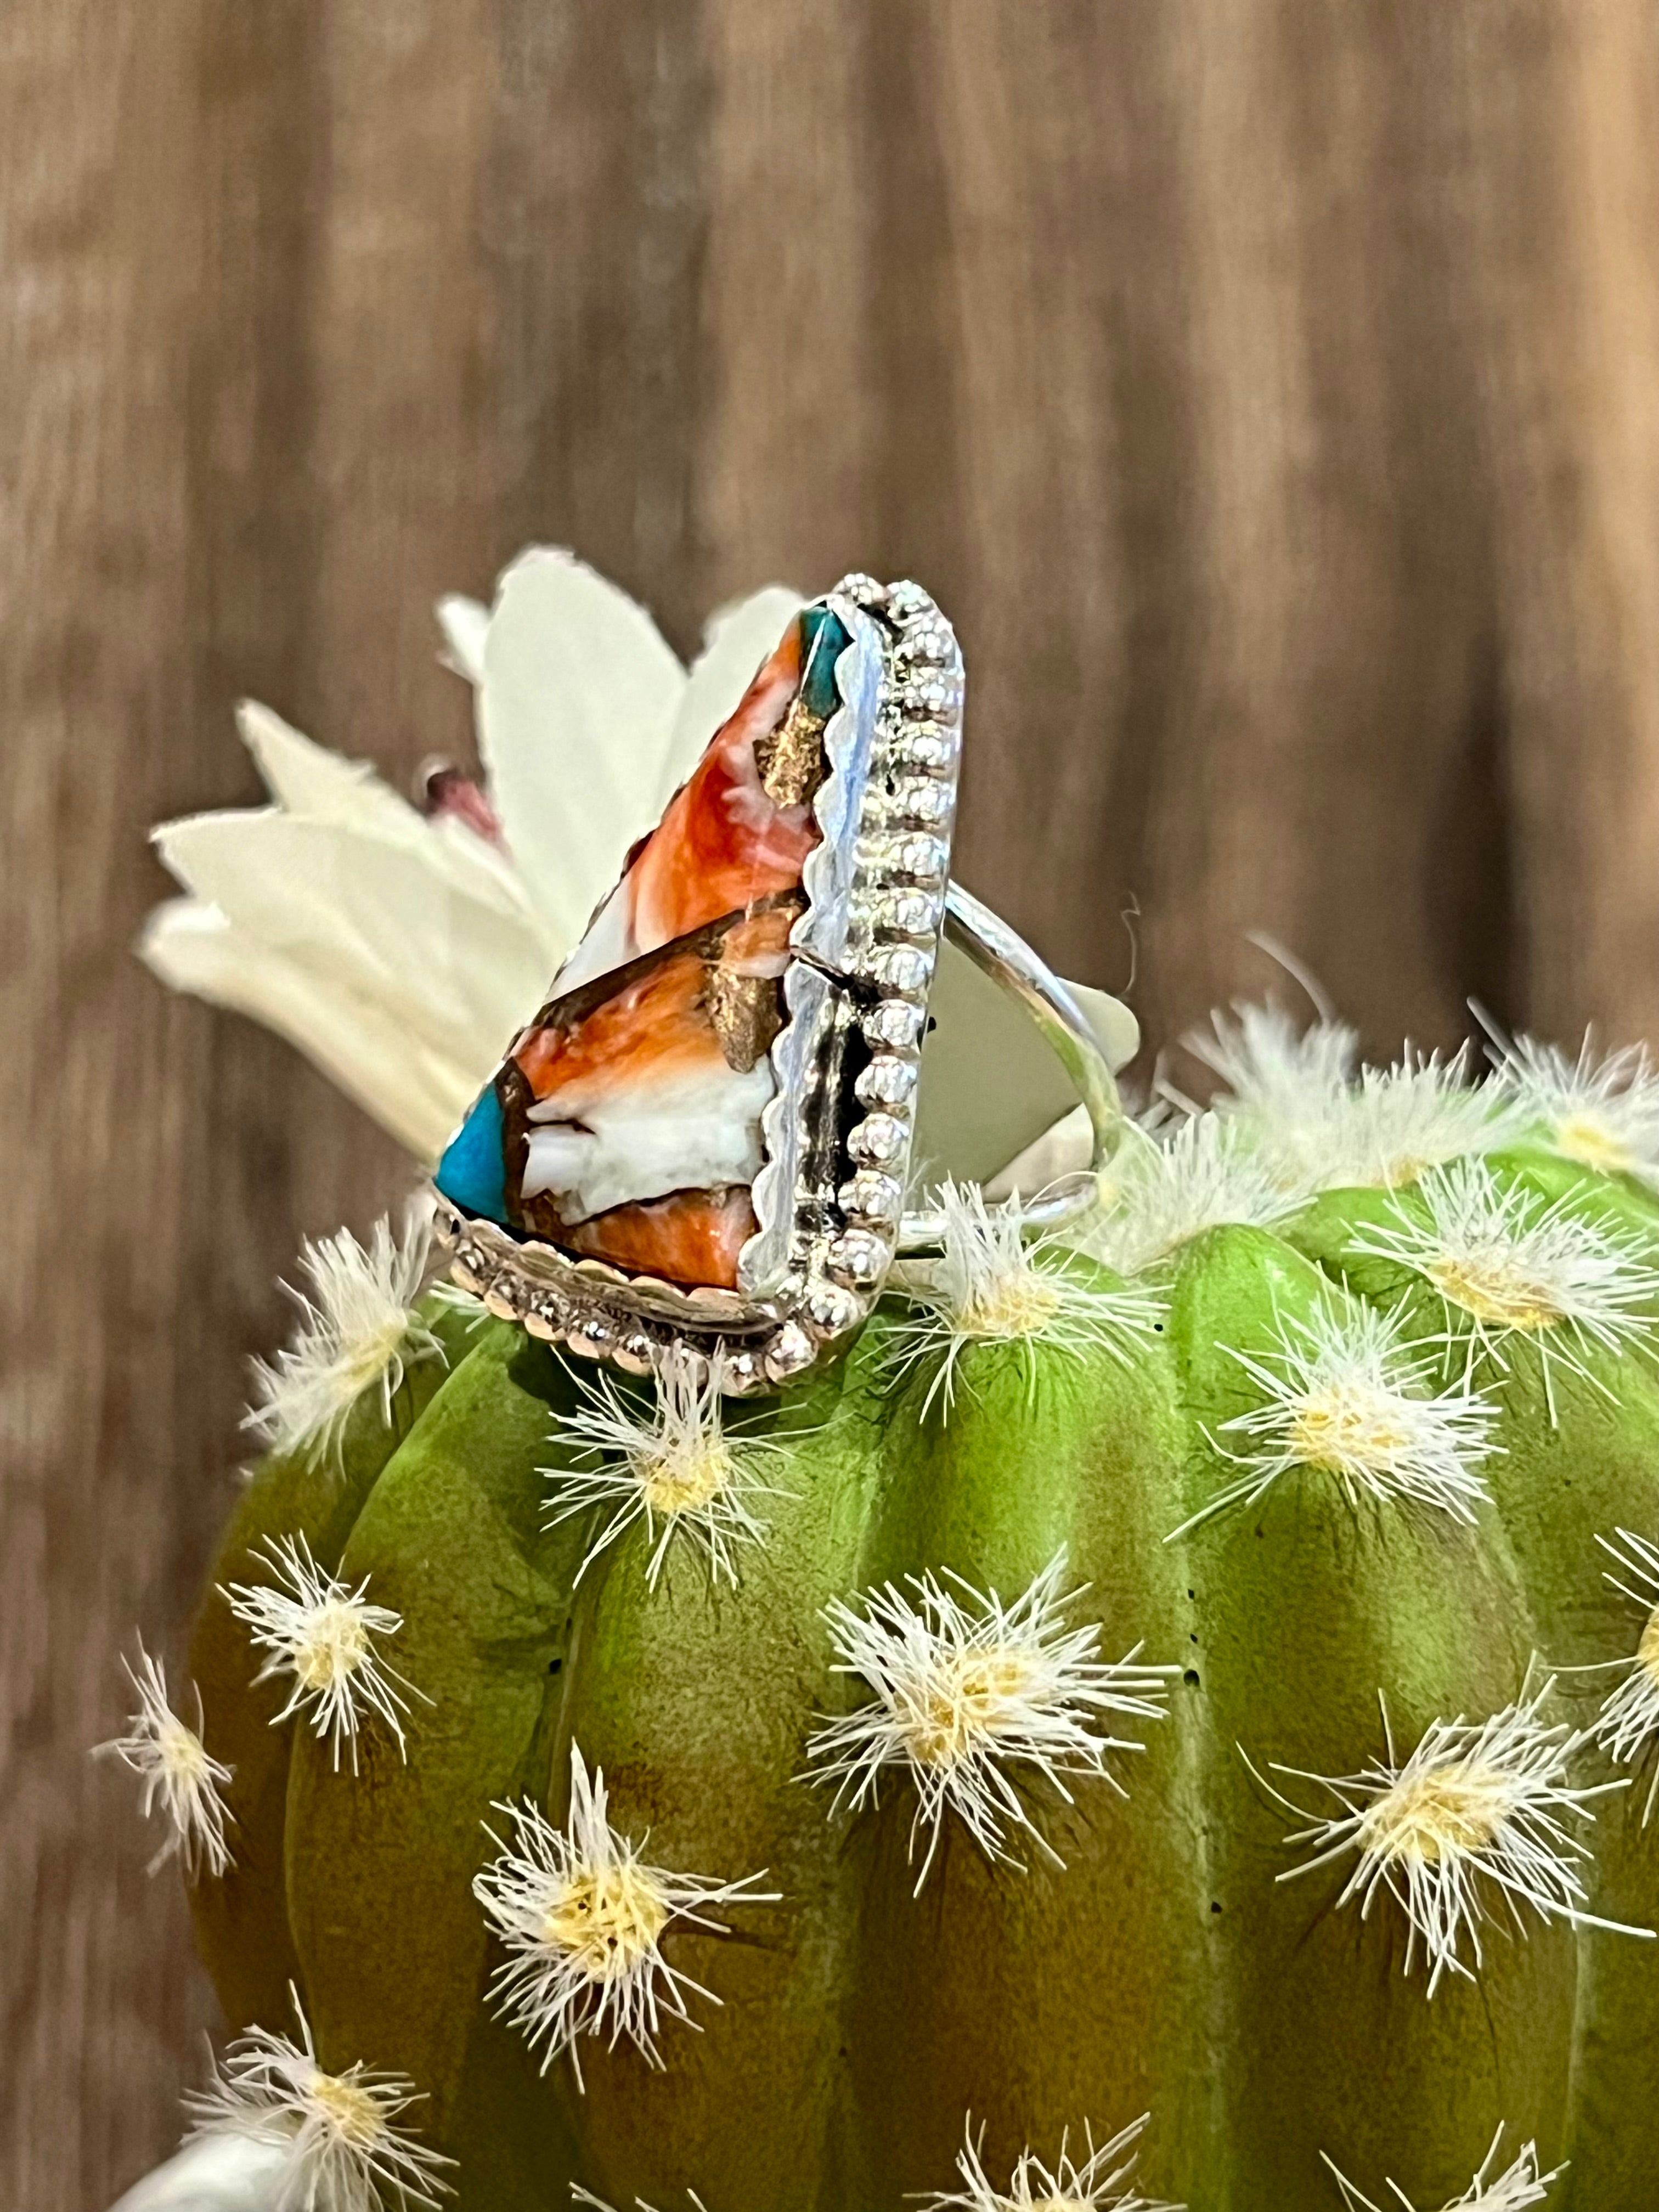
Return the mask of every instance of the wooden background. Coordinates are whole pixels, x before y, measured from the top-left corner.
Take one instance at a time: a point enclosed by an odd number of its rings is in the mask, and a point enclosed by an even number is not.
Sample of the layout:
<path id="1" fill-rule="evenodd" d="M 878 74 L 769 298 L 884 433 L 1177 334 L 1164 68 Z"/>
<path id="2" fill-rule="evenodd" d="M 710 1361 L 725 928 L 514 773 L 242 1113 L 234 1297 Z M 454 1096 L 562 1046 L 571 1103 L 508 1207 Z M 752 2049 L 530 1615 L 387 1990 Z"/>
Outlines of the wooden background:
<path id="1" fill-rule="evenodd" d="M 0 9 L 0 748 L 8 842 L 0 882 L 1 1492 L 0 2203 L 20 2212 L 94 2212 L 167 2145 L 212 2008 L 171 1880 L 149 1884 L 127 1782 L 85 1757 L 125 1711 L 114 1655 L 137 1623 L 172 1657 L 227 1494 L 246 1356 L 279 1327 L 273 1284 L 303 1231 L 368 1221 L 403 1179 L 389 1146 L 276 1042 L 161 993 L 129 955 L 161 878 L 143 844 L 155 818 L 255 793 L 229 720 L 242 690 L 404 779 L 423 754 L 468 746 L 463 689 L 435 666 L 430 603 L 442 588 L 478 591 L 524 541 L 568 541 L 653 603 L 683 648 L 713 603 L 775 575 L 815 588 L 851 565 L 923 578 L 960 622 L 974 682 L 960 872 L 1074 974 L 1121 986 L 1139 907 L 1137 1003 L 1157 1038 L 1265 975 L 1243 933 L 1262 926 L 1310 960 L 1376 1047 L 1461 1036 L 1466 994 L 1549 1031 L 1659 1032 L 1659 25 L 1650 0 L 5 0 Z"/>

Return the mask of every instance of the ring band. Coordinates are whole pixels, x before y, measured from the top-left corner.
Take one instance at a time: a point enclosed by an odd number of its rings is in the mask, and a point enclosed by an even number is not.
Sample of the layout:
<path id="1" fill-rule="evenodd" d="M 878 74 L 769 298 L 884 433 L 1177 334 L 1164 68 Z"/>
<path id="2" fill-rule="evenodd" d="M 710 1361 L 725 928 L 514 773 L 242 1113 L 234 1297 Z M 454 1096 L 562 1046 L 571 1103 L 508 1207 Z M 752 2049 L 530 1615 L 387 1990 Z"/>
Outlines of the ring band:
<path id="1" fill-rule="evenodd" d="M 702 1358 L 732 1395 L 781 1388 L 846 1344 L 868 1316 L 898 1255 L 938 1248 L 945 1230 L 939 1211 L 905 1211 L 934 971 L 945 942 L 1018 1002 L 1055 1055 L 1089 1114 L 1097 1172 L 1111 1152 L 1121 1121 L 1110 1064 L 1071 991 L 1005 923 L 949 879 L 965 680 L 954 631 L 921 587 L 853 576 L 802 611 L 646 839 L 443 1156 L 434 1178 L 454 1278 L 495 1313 L 575 1353 L 645 1374 L 671 1356 Z M 1034 1200 L 1024 1218 L 1048 1225 L 1075 1217 L 1094 1200 L 1095 1173 Z"/>
<path id="2" fill-rule="evenodd" d="M 952 881 L 947 888 L 943 933 L 988 977 L 1020 1005 L 1061 1065 L 1087 1114 L 1093 1136 L 1088 1168 L 1022 1204 L 1022 1219 L 1032 1228 L 1054 1228 L 1075 1219 L 1096 1205 L 1099 1176 L 1116 1148 L 1122 1126 L 1122 1111 L 1113 1066 L 1069 988 L 1000 916 Z M 897 1247 L 904 1255 L 938 1250 L 944 1238 L 945 1218 L 937 1209 L 903 1215 Z"/>

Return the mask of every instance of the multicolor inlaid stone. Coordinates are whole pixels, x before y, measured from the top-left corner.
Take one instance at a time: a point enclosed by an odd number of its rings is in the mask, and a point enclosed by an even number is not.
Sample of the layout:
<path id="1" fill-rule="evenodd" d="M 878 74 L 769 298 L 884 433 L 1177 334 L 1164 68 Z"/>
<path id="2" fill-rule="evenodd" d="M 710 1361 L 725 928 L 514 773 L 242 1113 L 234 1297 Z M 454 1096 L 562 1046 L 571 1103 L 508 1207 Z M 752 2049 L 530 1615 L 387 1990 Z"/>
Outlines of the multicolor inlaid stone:
<path id="1" fill-rule="evenodd" d="M 453 1204 L 527 1237 L 683 1286 L 737 1287 L 738 1253 L 757 1226 L 749 1192 L 762 1164 L 761 1117 L 775 1089 L 769 1051 L 785 1019 L 782 987 L 792 925 L 805 908 L 802 870 L 822 835 L 811 804 L 827 774 L 823 735 L 838 703 L 835 664 L 851 641 L 836 612 L 820 603 L 802 610 L 627 867 L 556 978 L 551 999 L 521 1034 L 439 1164 L 436 1186 Z"/>

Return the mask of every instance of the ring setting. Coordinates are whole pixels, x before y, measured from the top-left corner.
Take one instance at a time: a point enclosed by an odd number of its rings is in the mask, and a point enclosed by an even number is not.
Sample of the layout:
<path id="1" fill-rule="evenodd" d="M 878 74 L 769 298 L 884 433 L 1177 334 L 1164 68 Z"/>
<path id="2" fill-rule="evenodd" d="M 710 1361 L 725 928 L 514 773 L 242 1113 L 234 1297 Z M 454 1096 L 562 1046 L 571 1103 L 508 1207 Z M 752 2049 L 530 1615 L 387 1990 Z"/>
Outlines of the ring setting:
<path id="1" fill-rule="evenodd" d="M 1020 1003 L 1089 1110 L 1098 1169 L 1115 1139 L 1118 1115 L 1111 1068 L 1077 1001 L 1012 932 L 950 880 L 964 696 L 963 662 L 952 627 L 920 586 L 853 575 L 801 611 L 623 872 L 445 1152 L 434 1177 L 454 1279 L 498 1315 L 575 1355 L 647 1374 L 672 1354 L 706 1360 L 723 1390 L 739 1396 L 781 1389 L 846 1346 L 870 1314 L 899 1255 L 937 1247 L 939 1216 L 907 1209 L 915 1175 L 950 1165 L 913 1157 L 939 961 L 962 955 Z M 1031 1216 L 1050 1223 L 1093 1200 L 1093 1175 L 1040 1201 Z"/>

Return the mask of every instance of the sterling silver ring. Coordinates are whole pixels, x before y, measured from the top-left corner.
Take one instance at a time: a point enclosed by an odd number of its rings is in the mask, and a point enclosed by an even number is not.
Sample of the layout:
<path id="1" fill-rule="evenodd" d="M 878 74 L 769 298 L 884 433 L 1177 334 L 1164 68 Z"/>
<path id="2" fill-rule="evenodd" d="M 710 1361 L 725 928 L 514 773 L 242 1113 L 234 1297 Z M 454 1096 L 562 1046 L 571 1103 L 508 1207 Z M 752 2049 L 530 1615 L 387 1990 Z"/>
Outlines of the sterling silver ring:
<path id="1" fill-rule="evenodd" d="M 1081 1100 L 1093 1130 L 1092 1165 L 1025 1206 L 1024 1219 L 1052 1227 L 1091 1206 L 1121 1125 L 1113 1068 L 1076 996 L 1005 922 L 949 879 L 965 690 L 953 629 L 920 586 L 854 575 L 801 611 L 625 871 L 444 1154 L 434 1177 L 454 1279 L 495 1312 L 577 1355 L 647 1374 L 672 1353 L 707 1359 L 722 1389 L 738 1396 L 783 1387 L 848 1344 L 876 1304 L 896 1255 L 939 1249 L 945 1223 L 926 1194 L 962 1165 L 929 1154 L 927 1099 L 974 1083 L 975 1051 L 998 1050 L 993 1011 L 1049 1048 L 1060 1101 Z"/>

